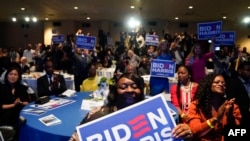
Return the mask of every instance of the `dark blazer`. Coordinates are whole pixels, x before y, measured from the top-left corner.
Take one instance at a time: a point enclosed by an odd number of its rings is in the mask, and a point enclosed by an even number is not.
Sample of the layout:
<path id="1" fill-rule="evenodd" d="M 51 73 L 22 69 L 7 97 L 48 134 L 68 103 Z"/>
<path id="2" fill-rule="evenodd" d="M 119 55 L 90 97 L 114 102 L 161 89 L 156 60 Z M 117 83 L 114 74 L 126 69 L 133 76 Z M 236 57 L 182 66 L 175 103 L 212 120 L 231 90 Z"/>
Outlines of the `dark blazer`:
<path id="1" fill-rule="evenodd" d="M 29 66 L 25 65 L 22 67 L 21 68 L 21 72 L 24 73 L 30 73 L 30 69 Z"/>
<path id="2" fill-rule="evenodd" d="M 0 98 L 0 106 L 2 107 L 3 104 L 13 104 L 16 98 L 20 98 L 21 101 L 25 102 L 29 102 L 29 99 L 27 91 L 28 87 L 23 85 L 19 83 L 15 85 L 14 84 L 15 90 L 14 94 L 12 94 L 12 86 L 6 83 L 2 84 L 1 82 L 0 84 L 0 93 L 1 91 Z M 0 125 L 4 125 L 17 126 L 19 121 L 19 116 L 20 112 L 24 106 L 24 105 L 19 104 L 12 108 L 4 109 L 0 108 Z"/>
<path id="3" fill-rule="evenodd" d="M 227 83 L 226 89 L 226 93 L 228 98 L 235 98 L 235 103 L 239 106 L 240 110 L 242 116 L 241 125 L 244 126 L 249 129 L 250 124 L 250 99 L 248 95 L 248 93 L 243 83 L 238 77 L 234 77 L 227 80 L 226 85 Z M 249 132 L 250 130 L 248 130 L 248 131 Z"/>
<path id="4" fill-rule="evenodd" d="M 59 77 L 58 78 L 60 85 L 58 88 L 55 88 L 51 90 L 50 91 L 49 84 L 50 86 L 49 81 L 46 73 L 45 75 L 44 75 L 37 79 L 37 87 L 38 97 L 46 96 L 55 95 L 59 95 L 65 91 L 66 90 L 67 90 L 66 84 L 65 80 L 63 76 L 59 74 L 55 74 Z"/>

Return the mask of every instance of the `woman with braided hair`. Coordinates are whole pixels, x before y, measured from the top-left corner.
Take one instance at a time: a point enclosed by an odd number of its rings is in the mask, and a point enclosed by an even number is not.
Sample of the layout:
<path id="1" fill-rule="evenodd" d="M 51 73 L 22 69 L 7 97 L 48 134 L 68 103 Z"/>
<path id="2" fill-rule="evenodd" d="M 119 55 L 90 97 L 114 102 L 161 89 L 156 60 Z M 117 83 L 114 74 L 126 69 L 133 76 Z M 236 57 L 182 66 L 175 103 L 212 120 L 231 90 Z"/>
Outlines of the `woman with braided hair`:
<path id="1" fill-rule="evenodd" d="M 194 135 L 194 141 L 224 141 L 223 131 L 225 126 L 227 126 L 230 122 L 230 124 L 234 123 L 234 125 L 239 125 L 241 118 L 240 109 L 239 111 L 238 105 L 234 104 L 234 98 L 226 100 L 225 95 L 225 81 L 222 75 L 212 73 L 205 76 L 200 82 L 196 93 L 193 102 L 191 102 L 188 115 L 190 119 L 188 123 Z"/>

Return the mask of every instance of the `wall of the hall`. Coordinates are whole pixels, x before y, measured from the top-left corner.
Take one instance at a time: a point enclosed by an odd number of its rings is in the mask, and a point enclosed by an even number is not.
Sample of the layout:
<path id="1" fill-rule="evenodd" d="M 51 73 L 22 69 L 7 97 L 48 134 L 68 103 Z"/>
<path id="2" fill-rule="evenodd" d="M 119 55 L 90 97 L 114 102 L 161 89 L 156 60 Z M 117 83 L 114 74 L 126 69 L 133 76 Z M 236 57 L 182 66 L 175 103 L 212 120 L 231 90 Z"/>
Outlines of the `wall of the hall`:
<path id="1" fill-rule="evenodd" d="M 84 33 L 90 32 L 92 35 L 97 37 L 99 28 L 106 32 L 110 32 L 112 37 L 114 41 L 120 41 L 120 32 L 125 31 L 129 32 L 130 28 L 129 30 L 124 24 L 116 22 L 103 21 L 99 22 L 95 21 L 90 21 L 89 27 L 86 27 L 82 22 L 78 21 L 43 21 L 45 22 L 29 23 L 18 23 L 20 22 L 15 23 L 9 22 L 10 23 L 4 22 L 0 23 L 0 47 L 24 47 L 28 43 L 34 44 L 39 42 L 43 42 L 47 45 L 51 45 L 51 38 L 53 33 L 58 34 L 62 34 L 66 36 L 69 34 L 75 34 L 76 30 L 79 28 L 83 29 Z M 148 23 L 150 22 L 141 23 L 143 24 L 143 28 L 147 31 L 152 28 L 157 32 L 160 37 L 162 37 L 163 33 L 168 33 L 172 35 L 186 31 L 192 34 L 196 34 L 197 23 L 186 23 L 186 27 L 181 27 L 179 22 L 172 22 L 159 20 L 154 22 L 154 25 Z M 250 52 L 250 39 L 246 37 L 250 34 L 250 30 L 247 26 L 237 22 L 229 22 L 223 21 L 223 31 L 236 31 L 236 45 L 241 46 L 246 46 Z M 60 26 L 53 25 L 53 22 L 60 22 Z"/>

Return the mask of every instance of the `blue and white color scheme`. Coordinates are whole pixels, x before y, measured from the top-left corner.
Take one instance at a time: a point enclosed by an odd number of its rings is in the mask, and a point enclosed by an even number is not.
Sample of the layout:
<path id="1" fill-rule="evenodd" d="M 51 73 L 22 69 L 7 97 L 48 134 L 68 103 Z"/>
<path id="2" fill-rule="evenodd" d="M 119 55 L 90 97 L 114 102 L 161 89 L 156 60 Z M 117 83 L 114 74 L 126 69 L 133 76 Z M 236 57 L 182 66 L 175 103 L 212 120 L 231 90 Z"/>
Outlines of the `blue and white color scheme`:
<path id="1" fill-rule="evenodd" d="M 53 35 L 52 38 L 52 42 L 55 46 L 55 44 L 64 43 L 65 40 L 64 35 Z"/>
<path id="2" fill-rule="evenodd" d="M 218 45 L 233 45 L 235 44 L 235 40 L 236 36 L 235 31 L 225 31 L 221 32 L 219 36 L 215 38 L 215 43 L 213 44 Z"/>
<path id="3" fill-rule="evenodd" d="M 157 59 L 153 59 L 151 62 L 151 64 L 150 75 L 156 77 L 164 77 L 162 78 L 174 77 L 175 73 L 176 65 L 174 61 L 165 60 Z"/>
<path id="4" fill-rule="evenodd" d="M 172 130 L 176 125 L 172 115 L 171 116 L 169 108 L 165 100 L 163 95 L 157 95 L 155 96 L 125 108 L 113 113 L 90 122 L 77 127 L 77 132 L 79 137 L 81 141 L 151 141 L 149 140 L 161 141 L 165 140 L 170 141 L 177 141 L 177 139 L 172 138 L 171 133 Z"/>
<path id="5" fill-rule="evenodd" d="M 197 28 L 198 34 L 197 32 L 198 38 L 198 40 L 207 40 L 212 38 L 210 37 L 218 37 L 220 34 L 222 30 L 222 21 L 217 21 L 213 22 L 199 23 L 198 22 Z"/>
<path id="6" fill-rule="evenodd" d="M 145 41 L 147 42 L 144 44 L 149 45 L 158 46 L 159 42 L 159 36 L 157 35 L 151 35 L 147 34 L 146 37 Z"/>
<path id="7" fill-rule="evenodd" d="M 76 43 L 77 47 L 81 48 L 90 49 L 88 50 L 93 50 L 95 46 L 96 42 L 96 37 L 90 36 L 76 36 Z"/>

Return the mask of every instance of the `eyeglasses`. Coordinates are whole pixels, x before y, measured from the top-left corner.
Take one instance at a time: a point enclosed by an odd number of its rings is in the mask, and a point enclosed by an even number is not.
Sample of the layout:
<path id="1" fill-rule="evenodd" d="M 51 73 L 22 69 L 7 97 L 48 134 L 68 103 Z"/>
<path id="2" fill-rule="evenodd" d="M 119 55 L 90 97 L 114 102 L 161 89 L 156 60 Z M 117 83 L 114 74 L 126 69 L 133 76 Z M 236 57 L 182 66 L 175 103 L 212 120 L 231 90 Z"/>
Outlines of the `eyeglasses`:
<path id="1" fill-rule="evenodd" d="M 137 84 L 133 83 L 124 83 L 119 86 L 118 87 L 118 88 L 123 90 L 128 88 L 129 86 L 134 89 L 137 89 L 138 88 Z"/>

